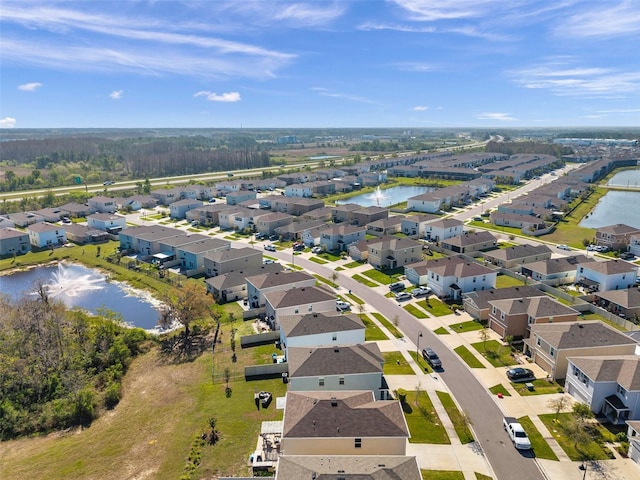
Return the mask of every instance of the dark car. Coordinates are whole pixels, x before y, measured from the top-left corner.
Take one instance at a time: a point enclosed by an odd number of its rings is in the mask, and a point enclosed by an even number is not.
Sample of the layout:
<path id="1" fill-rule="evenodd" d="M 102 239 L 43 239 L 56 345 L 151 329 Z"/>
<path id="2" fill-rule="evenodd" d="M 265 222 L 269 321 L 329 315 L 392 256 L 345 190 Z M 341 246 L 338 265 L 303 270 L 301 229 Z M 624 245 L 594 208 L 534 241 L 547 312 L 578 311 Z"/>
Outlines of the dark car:
<path id="1" fill-rule="evenodd" d="M 433 369 L 437 370 L 442 368 L 442 363 L 440 359 L 436 353 L 432 349 L 428 347 L 422 350 L 422 356 Z"/>
<path id="2" fill-rule="evenodd" d="M 513 382 L 522 382 L 536 379 L 534 373 L 529 369 L 524 368 L 520 367 L 518 367 L 507 370 L 506 374 L 509 380 Z"/>
<path id="3" fill-rule="evenodd" d="M 395 291 L 404 290 L 406 286 L 405 285 L 403 282 L 394 282 L 389 285 L 389 289 L 392 291 Z"/>

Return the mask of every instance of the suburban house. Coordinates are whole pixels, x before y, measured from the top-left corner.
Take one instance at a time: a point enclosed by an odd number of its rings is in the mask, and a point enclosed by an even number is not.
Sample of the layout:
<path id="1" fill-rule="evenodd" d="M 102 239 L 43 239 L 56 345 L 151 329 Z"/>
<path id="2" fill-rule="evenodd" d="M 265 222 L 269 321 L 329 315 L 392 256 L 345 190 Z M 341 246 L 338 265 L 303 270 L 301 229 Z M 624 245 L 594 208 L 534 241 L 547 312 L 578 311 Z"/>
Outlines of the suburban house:
<path id="1" fill-rule="evenodd" d="M 203 255 L 206 277 L 213 277 L 234 271 L 260 268 L 263 264 L 262 255 L 262 251 L 249 247 L 233 248 L 213 251 Z"/>
<path id="2" fill-rule="evenodd" d="M 15 228 L 15 223 L 8 218 L 3 216 L 0 216 L 0 229 L 7 228 Z"/>
<path id="3" fill-rule="evenodd" d="M 76 218 L 85 217 L 90 214 L 96 211 L 87 204 L 82 204 L 74 202 L 70 202 L 58 207 L 62 210 L 71 218 Z"/>
<path id="4" fill-rule="evenodd" d="M 598 261 L 578 264 L 576 278 L 576 283 L 581 286 L 584 286 L 591 290 L 600 291 L 614 290 L 631 288 L 635 283 L 638 272 L 638 266 L 616 259 L 617 260 Z"/>
<path id="5" fill-rule="evenodd" d="M 321 220 L 327 223 L 331 221 L 332 211 L 331 207 L 323 207 L 321 208 L 315 209 L 305 213 L 301 214 L 299 218 L 307 220 Z"/>
<path id="6" fill-rule="evenodd" d="M 249 307 L 254 308 L 265 306 L 266 302 L 265 297 L 266 294 L 290 289 L 296 287 L 311 287 L 315 285 L 316 281 L 315 277 L 303 271 L 294 271 L 290 272 L 266 272 L 246 277 L 247 290 L 247 294 L 249 301 Z M 334 305 L 333 311 L 335 311 L 336 306 L 334 301 Z"/>
<path id="7" fill-rule="evenodd" d="M 140 228 L 147 229 L 135 234 L 135 238 L 137 246 L 137 251 L 144 256 L 150 256 L 154 254 L 162 252 L 161 245 L 161 241 L 168 238 L 178 236 L 188 236 L 184 231 L 168 227 L 154 226 L 148 227 L 133 227 L 137 229 Z M 124 229 L 119 236 L 122 246 L 122 234 L 128 233 L 130 229 Z M 129 239 L 128 235 L 126 238 Z"/>
<path id="8" fill-rule="evenodd" d="M 319 313 L 336 311 L 336 298 L 334 293 L 328 289 L 316 286 L 304 287 L 296 287 L 286 290 L 282 290 L 270 292 L 264 294 L 265 304 L 265 312 L 266 320 L 273 329 L 279 329 L 279 318 L 286 315 L 290 315 L 317 312 Z"/>
<path id="9" fill-rule="evenodd" d="M 287 392 L 283 424 L 283 430 L 280 453 L 286 455 L 356 455 L 360 456 L 373 455 L 405 455 L 409 430 L 399 401 L 391 400 L 376 401 L 373 392 L 369 391 L 297 392 Z"/>
<path id="10" fill-rule="evenodd" d="M 600 321 L 595 320 L 568 323 L 536 324 L 531 326 L 531 336 L 525 340 L 525 353 L 538 365 L 547 372 L 552 379 L 562 379 L 567 377 L 568 357 L 589 357 L 613 355 L 629 355 L 635 352 L 636 343 L 632 338 Z"/>
<path id="11" fill-rule="evenodd" d="M 471 253 L 485 250 L 494 249 L 497 245 L 497 241 L 493 234 L 484 230 L 476 232 L 465 232 L 461 235 L 441 240 L 440 243 L 441 247 L 456 253 Z"/>
<path id="12" fill-rule="evenodd" d="M 174 202 L 179 200 L 184 197 L 182 197 L 182 189 L 177 187 L 175 188 L 158 189 L 150 191 L 150 195 L 158 200 L 160 204 L 165 205 L 169 205 Z"/>
<path id="13" fill-rule="evenodd" d="M 551 258 L 552 252 L 550 248 L 545 245 L 533 245 L 523 244 L 502 249 L 498 249 L 482 253 L 485 261 L 503 268 L 513 268 L 525 263 L 537 262 Z"/>
<path id="14" fill-rule="evenodd" d="M 89 199 L 88 201 L 88 205 L 94 212 L 105 213 L 114 213 L 117 209 L 117 205 L 115 199 L 109 197 L 101 196 L 97 196 Z"/>
<path id="15" fill-rule="evenodd" d="M 635 463 L 640 464 L 640 421 L 629 420 L 627 423 L 628 428 L 627 432 L 627 436 L 629 441 L 629 449 L 628 454 L 629 458 L 635 462 Z"/>
<path id="16" fill-rule="evenodd" d="M 68 241 L 73 242 L 80 245 L 85 244 L 94 244 L 106 242 L 110 239 L 110 234 L 105 231 L 78 224 L 67 224 L 63 227 L 66 233 Z"/>
<path id="17" fill-rule="evenodd" d="M 348 245 L 364 239 L 366 230 L 365 226 L 357 226 L 345 224 L 340 224 L 336 225 L 331 225 L 320 231 L 320 244 L 326 251 L 335 252 L 347 251 Z"/>
<path id="18" fill-rule="evenodd" d="M 285 196 L 290 197 L 294 197 L 309 198 L 313 196 L 313 183 L 309 182 L 304 183 L 296 183 L 289 185 L 285 186 Z"/>
<path id="19" fill-rule="evenodd" d="M 280 196 L 280 198 L 275 199 L 272 203 L 272 210 L 277 212 L 288 213 L 295 216 L 298 216 L 315 209 L 324 207 L 324 201 L 319 199 L 290 197 Z"/>
<path id="20" fill-rule="evenodd" d="M 239 191 L 235 191 L 227 193 L 225 198 L 228 205 L 237 205 L 247 200 L 256 200 L 258 194 L 254 191 L 246 190 L 241 190 Z"/>
<path id="21" fill-rule="evenodd" d="M 25 228 L 36 223 L 42 223 L 46 220 L 43 217 L 32 212 L 19 212 L 17 213 L 9 214 L 5 216 L 9 221 L 13 223 L 14 227 L 18 227 Z"/>
<path id="22" fill-rule="evenodd" d="M 251 276 L 258 275 L 262 273 L 276 272 L 282 270 L 282 265 L 276 262 L 270 264 L 266 264 L 257 268 L 235 271 L 209 278 L 205 280 L 207 292 L 212 294 L 213 298 L 218 302 L 224 303 L 234 301 L 242 300 L 247 298 L 247 278 Z"/>
<path id="23" fill-rule="evenodd" d="M 544 220 L 533 215 L 529 215 L 505 212 L 495 211 L 490 214 L 490 219 L 491 223 L 497 226 L 505 226 L 533 232 L 547 228 Z"/>
<path id="24" fill-rule="evenodd" d="M 221 212 L 236 208 L 236 207 L 227 205 L 223 203 L 218 203 L 214 204 L 209 204 L 187 211 L 185 215 L 187 220 L 191 222 L 196 221 L 199 225 L 210 227 L 219 225 L 219 216 Z"/>
<path id="25" fill-rule="evenodd" d="M 353 225 L 364 226 L 375 221 L 383 219 L 389 217 L 389 210 L 386 208 L 375 206 L 371 206 L 369 207 L 365 207 L 351 212 L 351 222 Z"/>
<path id="26" fill-rule="evenodd" d="M 67 241 L 66 232 L 62 226 L 46 223 L 35 223 L 27 227 L 27 231 L 31 245 L 38 248 L 52 248 L 55 246 L 61 246 L 68 242 Z"/>
<path id="27" fill-rule="evenodd" d="M 594 302 L 599 306 L 614 314 L 626 319 L 637 319 L 640 315 L 640 291 L 636 286 L 628 289 L 614 290 L 610 290 L 594 293 Z"/>
<path id="28" fill-rule="evenodd" d="M 496 289 L 494 288 L 463 293 L 463 303 L 465 311 L 473 317 L 482 321 L 488 320 L 491 308 L 490 301 L 495 300 L 512 299 L 541 296 L 542 292 L 533 286 L 522 285 L 520 286 L 514 286 Z"/>
<path id="29" fill-rule="evenodd" d="M 383 380 L 383 369 L 384 359 L 376 342 L 351 345 L 342 345 L 311 347 L 287 347 L 288 376 L 289 382 L 288 391 L 319 391 L 364 390 L 374 392 L 377 399 L 384 400 L 387 396 L 387 389 Z"/>
<path id="30" fill-rule="evenodd" d="M 623 224 L 617 224 L 597 228 L 595 239 L 597 245 L 608 247 L 611 250 L 621 250 L 626 251 L 629 247 L 632 235 L 640 235 L 640 229 Z"/>
<path id="31" fill-rule="evenodd" d="M 63 216 L 66 216 L 66 212 L 62 210 L 58 207 L 48 207 L 50 208 L 45 208 L 35 211 L 34 213 L 42 217 L 46 222 L 53 223 L 57 222 L 61 220 Z"/>
<path id="32" fill-rule="evenodd" d="M 464 224 L 462 221 L 450 218 L 439 218 L 428 223 L 425 228 L 425 234 L 424 238 L 429 241 L 438 242 L 454 237 L 459 236 L 463 234 Z"/>
<path id="33" fill-rule="evenodd" d="M 639 257 L 640 255 L 640 233 L 636 233 L 638 234 L 631 234 L 629 238 L 629 247 L 628 251 L 630 252 L 637 257 Z"/>
<path id="34" fill-rule="evenodd" d="M 375 241 L 367 244 L 367 259 L 368 263 L 376 268 L 385 269 L 393 269 L 417 262 L 422 259 L 422 244 L 409 238 L 387 237 L 383 237 Z"/>
<path id="35" fill-rule="evenodd" d="M 603 415 L 614 425 L 624 424 L 628 420 L 640 420 L 640 356 L 634 355 L 616 355 L 618 356 L 586 357 L 575 356 L 568 359 L 568 367 L 565 385 L 568 393 L 577 400 L 587 404 L 594 413 Z"/>
<path id="36" fill-rule="evenodd" d="M 137 211 L 143 208 L 147 209 L 151 209 L 155 208 L 159 204 L 158 200 L 150 195 L 133 195 L 135 196 L 128 197 L 123 200 L 122 207 L 126 209 L 128 208 L 132 211 Z"/>
<path id="37" fill-rule="evenodd" d="M 575 309 L 568 307 L 552 298 L 541 293 L 541 296 L 535 297 L 513 299 L 495 300 L 489 302 L 492 308 L 489 314 L 488 327 L 495 331 L 503 338 L 510 336 L 516 338 L 524 338 L 529 337 L 529 331 L 532 325 L 544 323 L 569 322 L 575 322 L 579 314 Z"/>
<path id="38" fill-rule="evenodd" d="M 210 237 L 200 234 L 183 234 L 180 235 L 164 238 L 159 241 L 160 253 L 154 255 L 158 263 L 162 264 L 167 261 L 175 260 L 179 257 L 178 248 L 191 243 L 208 240 Z"/>
<path id="39" fill-rule="evenodd" d="M 390 456 L 380 455 L 374 456 L 330 455 L 297 455 L 293 456 L 285 455 L 280 455 L 276 472 L 276 480 L 292 480 L 311 479 L 338 478 L 366 480 L 391 479 L 414 480 L 423 480 L 415 457 L 401 456 Z"/>
<path id="40" fill-rule="evenodd" d="M 176 248 L 177 257 L 180 261 L 180 264 L 183 269 L 197 273 L 205 270 L 204 257 L 216 251 L 230 250 L 230 242 L 225 240 L 213 238 L 208 238 L 204 240 L 183 245 Z"/>
<path id="41" fill-rule="evenodd" d="M 186 212 L 203 206 L 202 201 L 195 199 L 184 199 L 173 202 L 169 205 L 170 211 L 170 217 L 174 219 L 186 219 Z"/>
<path id="42" fill-rule="evenodd" d="M 24 254 L 30 251 L 31 249 L 29 234 L 12 228 L 0 228 L 0 257 L 5 257 Z"/>
<path id="43" fill-rule="evenodd" d="M 384 235 L 392 235 L 401 231 L 403 215 L 396 215 L 390 217 L 378 220 L 370 223 L 366 225 L 366 234 L 380 237 Z"/>
<path id="44" fill-rule="evenodd" d="M 552 258 L 522 265 L 520 270 L 523 276 L 530 278 L 534 281 L 554 286 L 571 284 L 575 283 L 578 264 L 582 264 L 594 261 L 593 257 L 586 257 L 583 255 L 575 255 L 566 257 Z"/>
<path id="45" fill-rule="evenodd" d="M 332 208 L 332 219 L 334 223 L 343 223 L 341 222 L 352 223 L 352 213 L 362 208 L 359 204 L 351 203 L 346 204 L 338 205 Z"/>
<path id="46" fill-rule="evenodd" d="M 328 224 L 323 220 L 303 220 L 299 221 L 295 221 L 288 224 L 275 228 L 275 234 L 285 240 L 301 240 L 306 231 L 319 227 L 324 227 Z"/>
<path id="47" fill-rule="evenodd" d="M 451 298 L 457 300 L 461 299 L 463 293 L 485 290 L 495 287 L 497 272 L 485 266 L 469 260 L 461 255 L 457 255 L 405 265 L 405 275 L 410 282 L 415 285 L 427 285 L 432 289 L 433 293 L 442 298 Z"/>
<path id="48" fill-rule="evenodd" d="M 409 198 L 407 204 L 407 210 L 412 211 L 435 214 L 440 212 L 441 208 L 447 203 L 448 195 L 436 191 L 434 192 L 428 192 Z"/>
<path id="49" fill-rule="evenodd" d="M 319 246 L 322 232 L 325 228 L 324 224 L 323 226 L 318 226 L 304 230 L 300 236 L 300 240 L 308 247 Z"/>
<path id="50" fill-rule="evenodd" d="M 365 343 L 365 327 L 361 319 L 355 314 L 344 314 L 335 311 L 330 312 L 285 316 L 280 317 L 280 341 L 286 357 L 287 348 L 292 347 L 314 347 L 326 345 L 345 345 Z"/>
<path id="51" fill-rule="evenodd" d="M 428 224 L 433 221 L 440 218 L 439 216 L 428 214 L 421 215 L 411 215 L 403 218 L 401 224 L 401 232 L 411 237 L 424 238 L 426 237 L 426 229 Z"/>
<path id="52" fill-rule="evenodd" d="M 116 234 L 126 228 L 126 217 L 121 215 L 105 213 L 95 213 L 87 216 L 87 226 L 99 230 L 105 231 L 112 234 Z"/>
<path id="53" fill-rule="evenodd" d="M 293 222 L 295 218 L 294 216 L 284 213 L 274 212 L 276 213 L 270 213 L 260 216 L 255 223 L 256 231 L 264 234 L 271 235 L 275 233 L 276 228 L 287 225 Z"/>

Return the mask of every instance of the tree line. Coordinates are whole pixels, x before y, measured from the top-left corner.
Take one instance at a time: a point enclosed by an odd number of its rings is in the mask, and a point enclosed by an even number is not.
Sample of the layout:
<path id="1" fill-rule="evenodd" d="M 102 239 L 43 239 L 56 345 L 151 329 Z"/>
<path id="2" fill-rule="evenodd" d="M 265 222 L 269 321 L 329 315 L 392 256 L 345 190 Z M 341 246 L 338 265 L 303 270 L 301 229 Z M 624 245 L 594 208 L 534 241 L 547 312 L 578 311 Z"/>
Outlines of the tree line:
<path id="1" fill-rule="evenodd" d="M 486 146 L 485 151 L 490 152 L 501 153 L 510 155 L 521 154 L 540 154 L 551 155 L 559 158 L 563 155 L 568 155 L 573 153 L 573 150 L 569 147 L 556 144 L 532 141 L 512 142 L 501 142 L 489 141 Z"/>

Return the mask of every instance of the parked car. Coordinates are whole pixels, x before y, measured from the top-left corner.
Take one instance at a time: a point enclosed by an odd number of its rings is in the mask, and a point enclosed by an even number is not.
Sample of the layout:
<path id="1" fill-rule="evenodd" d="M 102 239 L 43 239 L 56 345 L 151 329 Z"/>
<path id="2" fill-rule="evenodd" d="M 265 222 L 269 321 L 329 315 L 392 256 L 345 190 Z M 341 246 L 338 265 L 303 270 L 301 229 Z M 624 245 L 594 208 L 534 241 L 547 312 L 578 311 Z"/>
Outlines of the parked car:
<path id="1" fill-rule="evenodd" d="M 426 295 L 430 294 L 432 290 L 431 289 L 430 287 L 421 286 L 411 291 L 411 295 L 415 297 Z"/>
<path id="2" fill-rule="evenodd" d="M 619 258 L 623 259 L 624 260 L 629 260 L 634 258 L 634 254 L 633 254 L 630 252 L 624 252 L 620 254 Z"/>
<path id="3" fill-rule="evenodd" d="M 389 289 L 392 291 L 396 291 L 405 289 L 405 284 L 402 282 L 394 282 L 389 285 Z"/>
<path id="4" fill-rule="evenodd" d="M 305 249 L 305 245 L 302 243 L 297 243 L 293 244 L 293 250 L 296 251 L 301 251 Z"/>
<path id="5" fill-rule="evenodd" d="M 442 369 L 442 363 L 440 359 L 433 349 L 428 347 L 422 350 L 422 355 L 425 360 L 434 370 Z"/>
<path id="6" fill-rule="evenodd" d="M 114 184 L 114 181 L 106 181 L 104 182 L 103 183 L 104 186 L 109 186 Z"/>
<path id="7" fill-rule="evenodd" d="M 566 250 L 568 251 L 572 249 L 567 245 L 563 244 L 559 244 L 558 246 L 557 244 L 557 248 L 562 250 Z"/>
<path id="8" fill-rule="evenodd" d="M 71 218 L 65 217 L 64 216 L 61 220 L 64 224 L 68 224 L 72 223 L 70 219 Z"/>
<path id="9" fill-rule="evenodd" d="M 269 236 L 269 240 L 274 241 L 275 241 L 279 239 L 278 235 L 274 234 L 273 234 Z"/>
<path id="10" fill-rule="evenodd" d="M 336 307 L 338 311 L 341 311 L 350 310 L 351 306 L 349 303 L 344 301 L 339 300 L 337 301 L 336 302 Z"/>
<path id="11" fill-rule="evenodd" d="M 410 294 L 406 292 L 400 292 L 395 295 L 395 299 L 398 301 L 403 301 L 408 300 L 412 298 Z"/>
<path id="12" fill-rule="evenodd" d="M 322 247 L 318 246 L 314 246 L 311 250 L 312 253 L 317 254 L 318 254 L 322 252 Z"/>
<path id="13" fill-rule="evenodd" d="M 275 252 L 276 251 L 276 247 L 275 246 L 270 244 L 266 244 L 265 246 L 264 244 L 264 249 L 267 251 Z"/>
<path id="14" fill-rule="evenodd" d="M 273 264 L 274 262 L 274 260 L 270 259 L 264 259 L 263 262 L 263 264 L 267 265 L 268 264 Z"/>
<path id="15" fill-rule="evenodd" d="M 261 233 L 260 231 L 260 233 L 256 233 L 255 237 L 257 241 L 258 240 L 263 240 L 267 238 L 269 236 L 265 233 Z"/>
<path id="16" fill-rule="evenodd" d="M 520 367 L 518 367 L 507 370 L 506 374 L 509 380 L 513 382 L 527 382 L 535 379 L 535 376 L 532 370 Z"/>

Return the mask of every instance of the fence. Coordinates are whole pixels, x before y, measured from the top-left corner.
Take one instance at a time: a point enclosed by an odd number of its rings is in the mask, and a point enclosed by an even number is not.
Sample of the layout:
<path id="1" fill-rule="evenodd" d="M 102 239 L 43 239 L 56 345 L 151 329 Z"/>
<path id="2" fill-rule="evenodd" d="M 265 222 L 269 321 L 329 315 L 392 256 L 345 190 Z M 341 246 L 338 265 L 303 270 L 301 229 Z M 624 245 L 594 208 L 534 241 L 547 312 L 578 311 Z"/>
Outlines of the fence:
<path id="1" fill-rule="evenodd" d="M 261 378 L 266 378 L 281 377 L 283 373 L 288 373 L 288 363 L 276 363 L 274 364 L 254 365 L 245 367 L 245 377 L 247 380 Z"/>
<path id="2" fill-rule="evenodd" d="M 262 345 L 270 343 L 274 343 L 280 339 L 280 331 L 271 331 L 265 333 L 249 335 L 241 336 L 240 342 L 241 348 L 246 348 L 251 346 Z"/>

